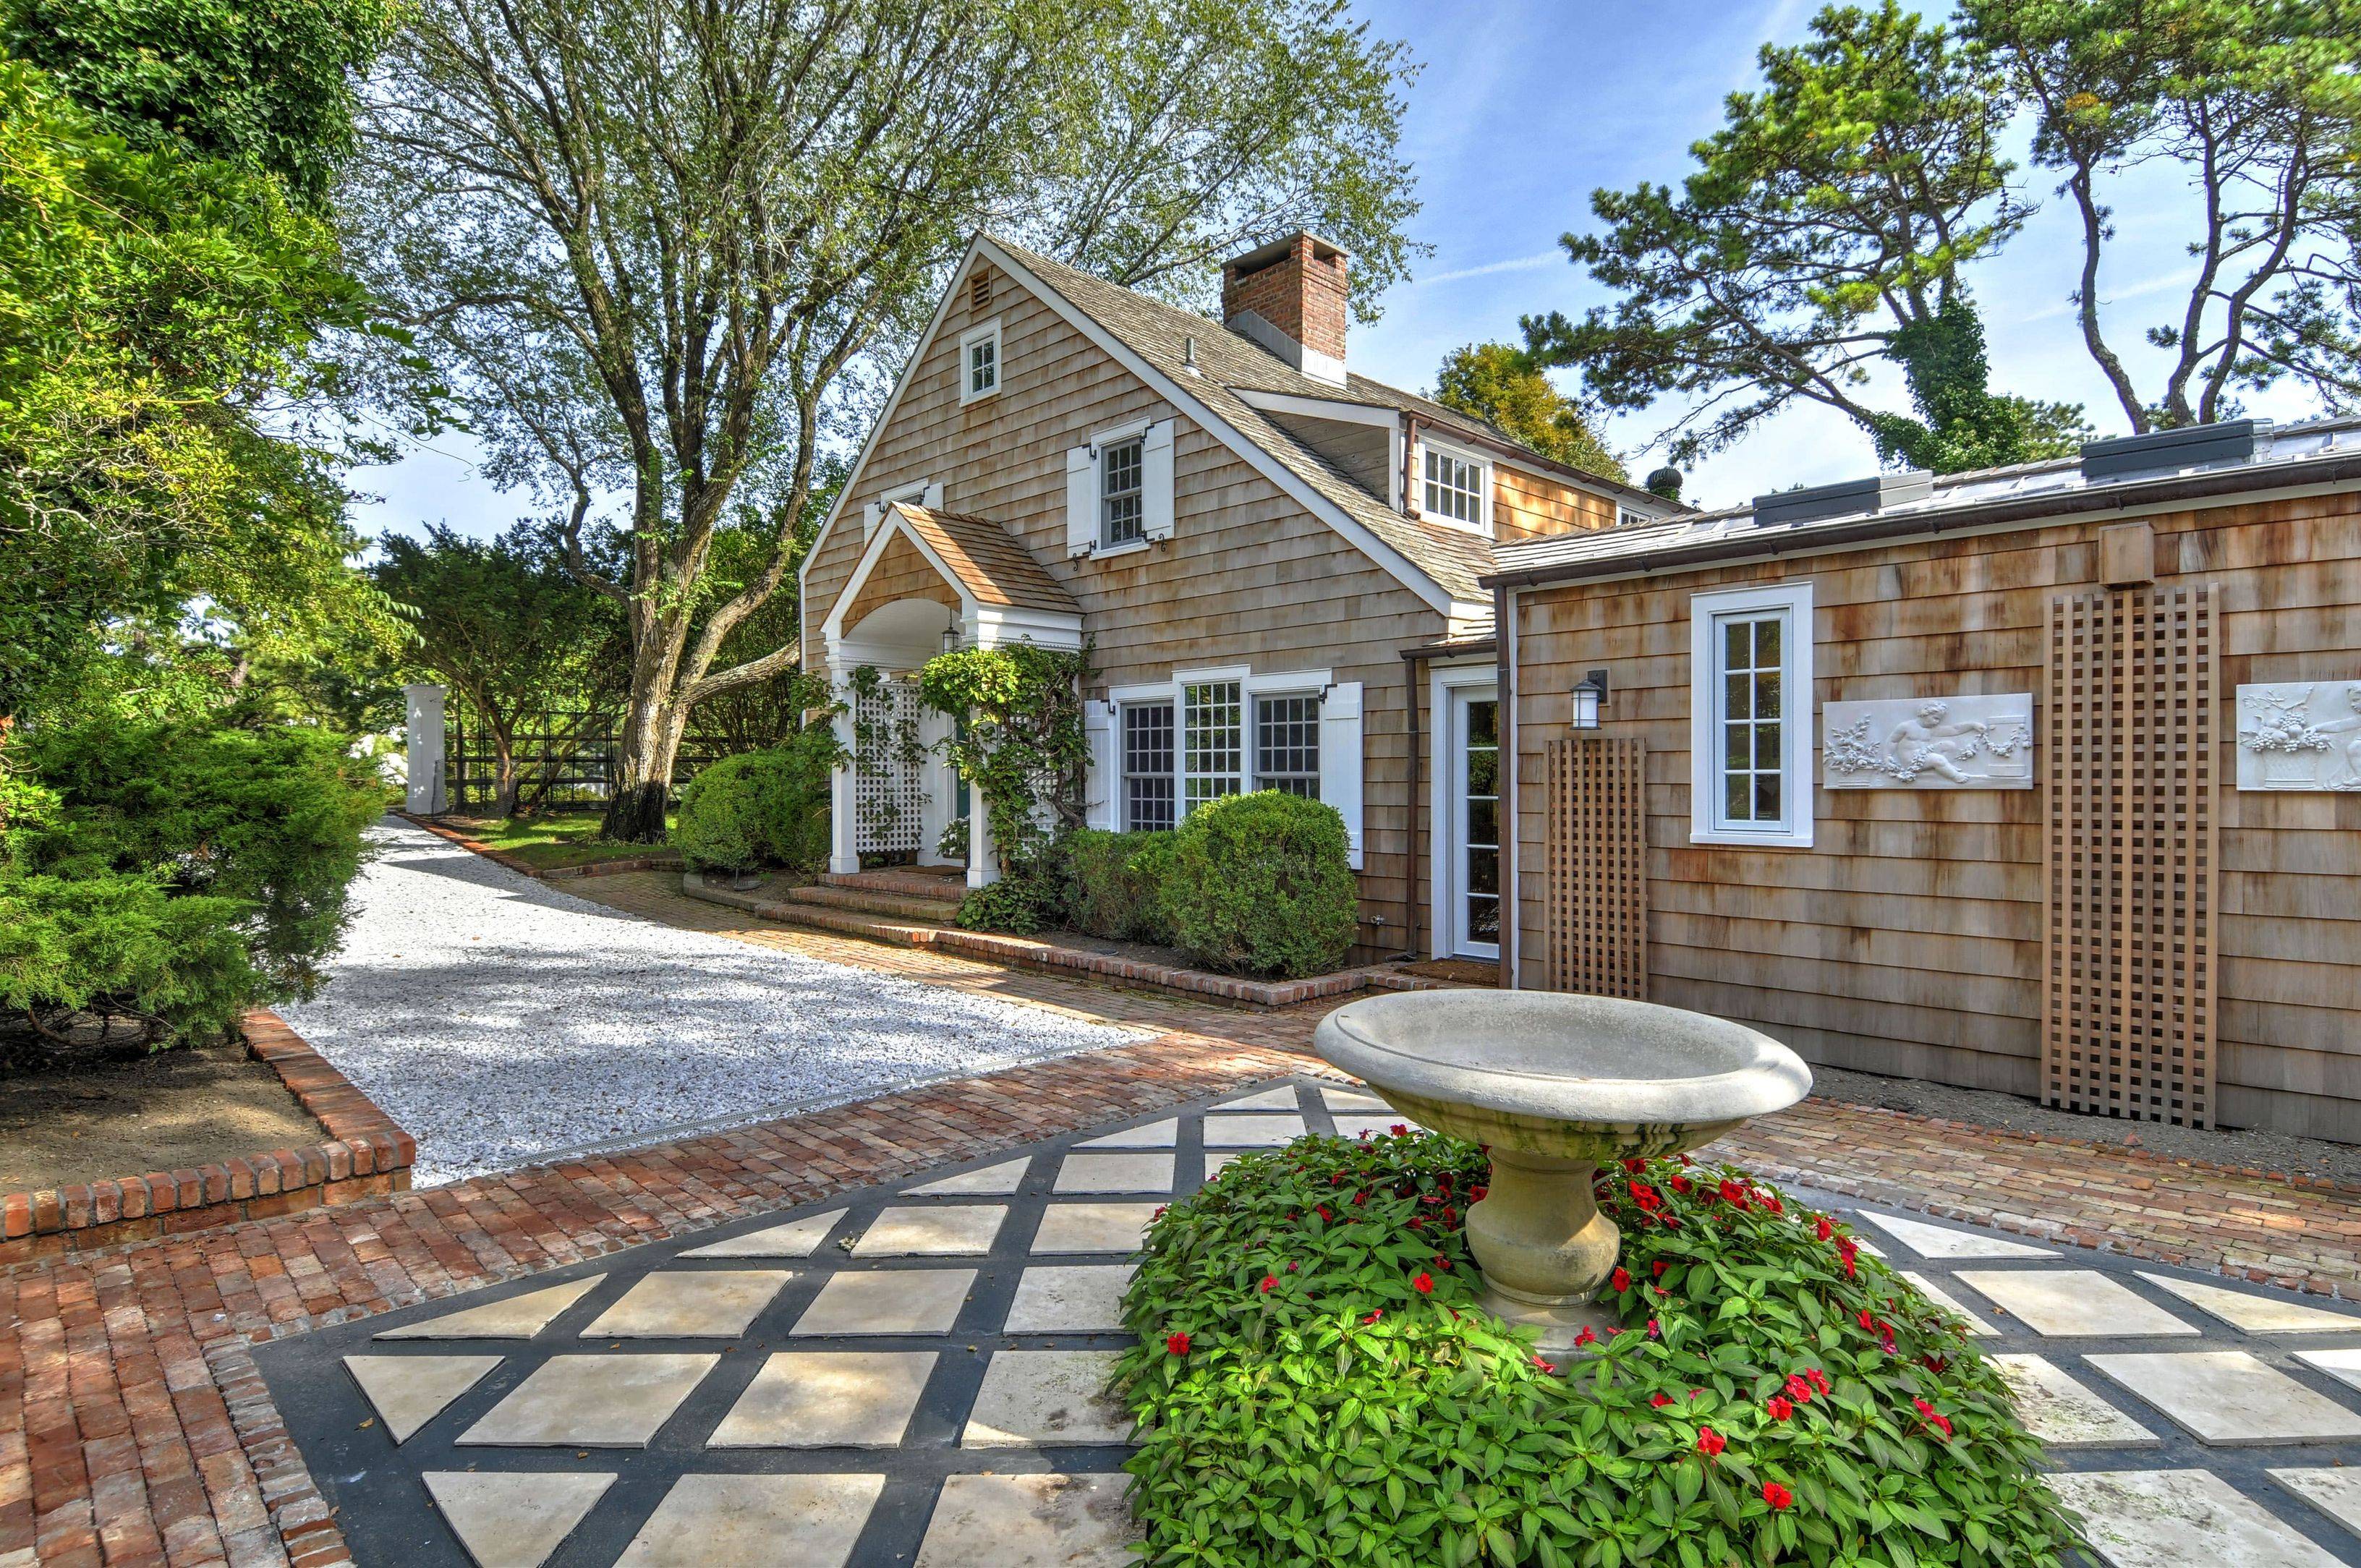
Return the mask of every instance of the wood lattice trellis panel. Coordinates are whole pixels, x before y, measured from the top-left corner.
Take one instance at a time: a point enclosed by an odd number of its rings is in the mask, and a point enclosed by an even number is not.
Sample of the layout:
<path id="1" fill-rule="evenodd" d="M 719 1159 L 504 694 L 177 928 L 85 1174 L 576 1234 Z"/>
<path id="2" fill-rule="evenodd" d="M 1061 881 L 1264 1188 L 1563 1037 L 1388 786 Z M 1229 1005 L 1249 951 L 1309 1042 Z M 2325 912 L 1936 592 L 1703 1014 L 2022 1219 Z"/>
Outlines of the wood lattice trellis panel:
<path id="1" fill-rule="evenodd" d="M 1547 748 L 1546 921 L 1547 985 L 1553 990 L 1646 1000 L 1648 986 L 1643 740 L 1634 738 L 1582 737 L 1550 742 Z"/>
<path id="2" fill-rule="evenodd" d="M 2044 788 L 2048 893 L 2043 1029 L 2045 1098 L 2055 1107 L 2205 1128 L 2213 1122 L 2216 875 L 2216 663 L 2208 587 L 2108 590 L 2052 600 Z"/>

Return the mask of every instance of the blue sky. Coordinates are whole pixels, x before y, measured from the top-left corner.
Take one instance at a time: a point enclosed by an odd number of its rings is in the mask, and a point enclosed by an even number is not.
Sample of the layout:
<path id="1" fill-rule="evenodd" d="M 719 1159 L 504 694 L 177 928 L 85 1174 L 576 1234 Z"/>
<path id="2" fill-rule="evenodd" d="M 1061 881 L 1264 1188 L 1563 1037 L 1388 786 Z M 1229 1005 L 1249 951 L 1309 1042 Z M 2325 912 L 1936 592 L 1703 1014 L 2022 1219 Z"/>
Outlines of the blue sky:
<path id="1" fill-rule="evenodd" d="M 1424 66 L 1407 115 L 1406 141 L 1424 205 L 1412 232 L 1435 248 L 1417 278 L 1389 294 L 1381 322 L 1354 328 L 1348 356 L 1357 370 L 1411 388 L 1430 387 L 1442 356 L 1464 342 L 1514 338 L 1520 314 L 1559 308 L 1572 315 L 1605 298 L 1556 247 L 1562 232 L 1587 226 L 1593 188 L 1679 180 L 1688 166 L 1687 146 L 1719 123 L 1724 94 L 1754 82 L 1759 44 L 1801 38 L 1817 5 L 1804 0 L 1748 4 L 1717 0 L 1355 0 L 1355 9 L 1383 35 L 1406 39 Z M 2080 257 L 2073 232 L 2042 170 L 2028 181 L 2043 209 L 2004 252 L 1969 275 L 1986 320 L 1996 389 L 2084 402 L 2102 433 L 2123 433 L 2121 417 L 2082 349 L 2067 298 Z M 2158 166 L 2117 195 L 2119 239 L 2102 281 L 2111 339 L 2149 389 L 2157 359 L 2138 330 L 2176 308 L 2191 267 L 2179 247 L 2183 183 L 2171 166 Z M 1876 466 L 1871 444 L 1846 419 L 1799 406 L 1693 470 L 1686 495 L 1696 504 L 1728 504 L 1770 489 L 1868 475 Z M 383 495 L 359 510 L 368 532 L 444 520 L 469 532 L 492 533 L 533 509 L 528 498 L 498 493 L 474 471 L 464 438 L 447 438 L 396 465 L 356 476 L 357 487 Z M 1640 475 L 1660 459 L 1645 451 L 1674 411 L 1654 410 L 1613 420 L 1607 434 Z M 2281 391 L 2252 400 L 2249 411 L 2290 419 L 2312 411 L 2301 394 Z"/>

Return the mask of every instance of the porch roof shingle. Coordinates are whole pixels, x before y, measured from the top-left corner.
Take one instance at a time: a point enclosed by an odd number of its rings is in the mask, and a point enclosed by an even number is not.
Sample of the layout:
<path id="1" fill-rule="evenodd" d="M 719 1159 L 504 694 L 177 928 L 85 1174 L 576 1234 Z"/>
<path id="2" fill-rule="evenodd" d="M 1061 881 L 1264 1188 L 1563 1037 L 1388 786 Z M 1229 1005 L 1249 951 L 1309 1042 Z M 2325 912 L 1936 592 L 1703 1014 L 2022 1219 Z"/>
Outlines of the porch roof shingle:
<path id="1" fill-rule="evenodd" d="M 893 509 L 915 534 L 947 565 L 964 587 L 982 604 L 1080 616 L 1080 606 L 1024 546 L 1000 524 L 984 518 L 931 510 L 908 502 L 897 502 Z"/>

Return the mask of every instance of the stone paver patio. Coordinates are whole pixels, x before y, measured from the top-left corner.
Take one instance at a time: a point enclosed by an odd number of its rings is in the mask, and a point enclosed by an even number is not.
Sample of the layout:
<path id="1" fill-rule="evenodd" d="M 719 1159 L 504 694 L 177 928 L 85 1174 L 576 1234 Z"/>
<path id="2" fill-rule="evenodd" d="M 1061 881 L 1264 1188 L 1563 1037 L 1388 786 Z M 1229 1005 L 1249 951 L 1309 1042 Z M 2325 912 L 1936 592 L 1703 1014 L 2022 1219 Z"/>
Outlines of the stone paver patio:
<path id="1" fill-rule="evenodd" d="M 1115 1567 L 1133 1560 L 1123 1464 L 1127 1415 L 1104 1391 L 1131 1250 L 1159 1201 L 1191 1189 L 1238 1151 L 1384 1118 L 1354 1089 L 1305 1077 L 750 1219 L 464 1297 L 290 1339 L 258 1354 L 261 1374 L 362 1564 L 509 1568 L 794 1563 L 799 1568 Z M 2323 1568 L 2361 1559 L 2361 1309 L 1804 1193 L 1849 1214 L 1872 1249 L 1966 1314 L 2016 1388 L 2029 1426 L 2049 1444 L 2061 1493 L 2090 1519 L 2093 1546 L 2112 1568 Z"/>

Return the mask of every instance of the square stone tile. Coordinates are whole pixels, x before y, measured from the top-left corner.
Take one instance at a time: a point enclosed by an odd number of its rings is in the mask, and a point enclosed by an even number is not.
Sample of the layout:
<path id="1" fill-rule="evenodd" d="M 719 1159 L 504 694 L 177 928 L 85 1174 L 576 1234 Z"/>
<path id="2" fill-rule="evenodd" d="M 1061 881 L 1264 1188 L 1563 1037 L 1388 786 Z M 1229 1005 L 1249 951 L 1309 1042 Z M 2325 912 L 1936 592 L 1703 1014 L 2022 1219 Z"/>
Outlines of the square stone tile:
<path id="1" fill-rule="evenodd" d="M 379 1416 L 395 1444 L 402 1443 L 501 1363 L 500 1355 L 346 1355 L 343 1362 Z"/>
<path id="2" fill-rule="evenodd" d="M 2356 1535 L 2361 1535 L 2361 1468 L 2303 1468 L 2300 1469 L 2272 1469 L 2268 1473 L 2274 1480 L 2308 1501 Z"/>
<path id="3" fill-rule="evenodd" d="M 709 1439 L 711 1448 L 897 1447 L 938 1361 L 937 1352 L 844 1351 L 773 1353 Z"/>
<path id="4" fill-rule="evenodd" d="M 2248 1333 L 2361 1332 L 2361 1315 L 2323 1310 L 2307 1304 L 2288 1291 L 2235 1289 L 2143 1271 L 2138 1277 L 2191 1304 L 2206 1313 Z"/>
<path id="5" fill-rule="evenodd" d="M 2109 1568 L 2341 1568 L 2336 1560 L 2210 1471 L 2188 1469 L 2054 1475 L 2048 1479 L 2062 1501 L 2084 1516 L 2088 1539 Z"/>
<path id="6" fill-rule="evenodd" d="M 582 1338 L 732 1338 L 741 1335 L 792 1277 L 786 1270 L 652 1271 L 632 1285 L 627 1292 L 581 1332 Z"/>
<path id="7" fill-rule="evenodd" d="M 1024 1448 L 1058 1445 L 1122 1443 L 1128 1440 L 1133 1423 L 1122 1402 L 1108 1391 L 1109 1377 L 1119 1353 L 1111 1351 L 1072 1350 L 1031 1351 L 1001 1349 L 994 1353 L 968 1418 L 960 1443 L 966 1448 Z"/>
<path id="8" fill-rule="evenodd" d="M 955 1196 L 1004 1196 L 1016 1193 L 1020 1188 L 1031 1163 L 1029 1157 L 989 1166 L 908 1189 L 913 1194 Z"/>
<path id="9" fill-rule="evenodd" d="M 465 1309 L 374 1334 L 375 1339 L 394 1340 L 494 1338 L 529 1338 L 537 1333 L 606 1277 L 601 1274 L 513 1296 L 500 1301 Z"/>
<path id="10" fill-rule="evenodd" d="M 1093 1475 L 954 1475 L 945 1479 L 914 1568 L 1129 1568 L 1138 1561 L 1129 1545 L 1138 1538 L 1127 1500 L 1128 1475 L 1118 1473 Z"/>
<path id="11" fill-rule="evenodd" d="M 2361 1415 L 2315 1392 L 2245 1352 L 2233 1351 L 2189 1351 L 2185 1352 L 2089 1355 L 2090 1365 L 2154 1406 L 2208 1444 L 2263 1445 L 2361 1438 Z"/>
<path id="12" fill-rule="evenodd" d="M 1336 1113 L 1333 1118 L 1337 1135 L 1351 1138 L 1389 1135 L 1399 1125 L 1413 1133 L 1422 1130 L 1420 1125 L 1397 1112 L 1385 1110 L 1372 1113 Z"/>
<path id="13" fill-rule="evenodd" d="M 2056 1251 L 2009 1240 L 1995 1234 L 1959 1229 L 1896 1216 L 1857 1211 L 1855 1218 L 1871 1223 L 1923 1257 L 1938 1260 L 2056 1257 Z"/>
<path id="14" fill-rule="evenodd" d="M 1220 1152 L 1209 1152 L 1204 1155 L 1204 1181 L 1211 1182 L 1229 1165 L 1249 1151 L 1232 1150 Z"/>
<path id="15" fill-rule="evenodd" d="M 2092 1269 L 2028 1269 L 2025 1270 L 1960 1270 L 1952 1277 L 1999 1305 L 2039 1334 L 2060 1337 L 2197 1336 L 2202 1332 L 2143 1299 L 2120 1283 Z"/>
<path id="16" fill-rule="evenodd" d="M 544 1364 L 456 1441 L 462 1446 L 643 1447 L 719 1359 L 716 1354 L 560 1354 Z"/>
<path id="17" fill-rule="evenodd" d="M 1082 1149 L 1167 1149 L 1173 1147 L 1178 1138 L 1179 1124 L 1177 1119 L 1168 1118 L 1163 1120 L 1128 1128 L 1077 1144 L 1075 1147 Z"/>
<path id="18" fill-rule="evenodd" d="M 2028 1354 L 1994 1354 L 1990 1358 L 2010 1387 L 2020 1420 L 2033 1435 L 2052 1449 L 2154 1446 L 2161 1440 L 2042 1356 Z"/>
<path id="19" fill-rule="evenodd" d="M 989 1252 L 1009 1212 L 1004 1205 L 896 1205 L 884 1209 L 851 1250 L 856 1257 L 982 1255 Z"/>
<path id="20" fill-rule="evenodd" d="M 1897 1274 L 1926 1297 L 1964 1321 L 1971 1334 L 1983 1337 L 1994 1336 L 1997 1332 L 1981 1314 L 1967 1306 L 1923 1274 L 1908 1270 L 1896 1270 Z"/>
<path id="21" fill-rule="evenodd" d="M 1069 1153 L 1062 1160 L 1053 1188 L 1057 1193 L 1096 1192 L 1140 1192 L 1170 1193 L 1174 1179 L 1174 1157 L 1171 1153 Z"/>
<path id="22" fill-rule="evenodd" d="M 1031 1249 L 1034 1254 L 1112 1254 L 1128 1255 L 1138 1251 L 1146 1228 L 1154 1221 L 1160 1205 L 1151 1202 L 1054 1201 L 1046 1207 Z"/>
<path id="23" fill-rule="evenodd" d="M 1371 1113 L 1393 1114 L 1393 1108 L 1383 1099 L 1367 1091 L 1339 1087 L 1323 1087 L 1320 1093 L 1332 1113 Z"/>
<path id="24" fill-rule="evenodd" d="M 906 1269 L 872 1272 L 840 1272 L 832 1276 L 790 1332 L 793 1336 L 938 1334 L 950 1332 L 976 1277 L 973 1269 Z"/>
<path id="25" fill-rule="evenodd" d="M 1248 1113 L 1230 1114 L 1209 1113 L 1204 1117 L 1203 1143 L 1209 1147 L 1278 1147 L 1305 1135 L 1307 1130 L 1301 1114 Z"/>
<path id="26" fill-rule="evenodd" d="M 717 1568 L 722 1564 L 794 1563 L 798 1568 L 844 1568 L 885 1482 L 882 1475 L 688 1475 L 678 1479 L 616 1562 L 615 1568 Z"/>
<path id="27" fill-rule="evenodd" d="M 811 1256 L 846 1212 L 839 1209 L 784 1223 L 682 1252 L 679 1256 L 685 1258 L 800 1258 Z"/>
<path id="28" fill-rule="evenodd" d="M 479 1568 L 537 1568 L 552 1556 L 617 1478 L 612 1473 L 533 1473 L 429 1472 L 421 1476 L 444 1519 Z"/>
<path id="29" fill-rule="evenodd" d="M 2361 1348 L 2296 1352 L 2296 1360 L 2354 1388 L 2361 1389 Z"/>
<path id="30" fill-rule="evenodd" d="M 1234 1100 L 1223 1102 L 1210 1109 L 1221 1112 L 1257 1111 L 1300 1112 L 1300 1102 L 1297 1091 L 1292 1085 L 1283 1085 Z"/>
<path id="31" fill-rule="evenodd" d="M 1023 1270 L 1005 1325 L 1010 1333 L 1115 1332 L 1122 1328 L 1121 1299 L 1134 1271 L 1130 1266 L 1033 1266 Z"/>

